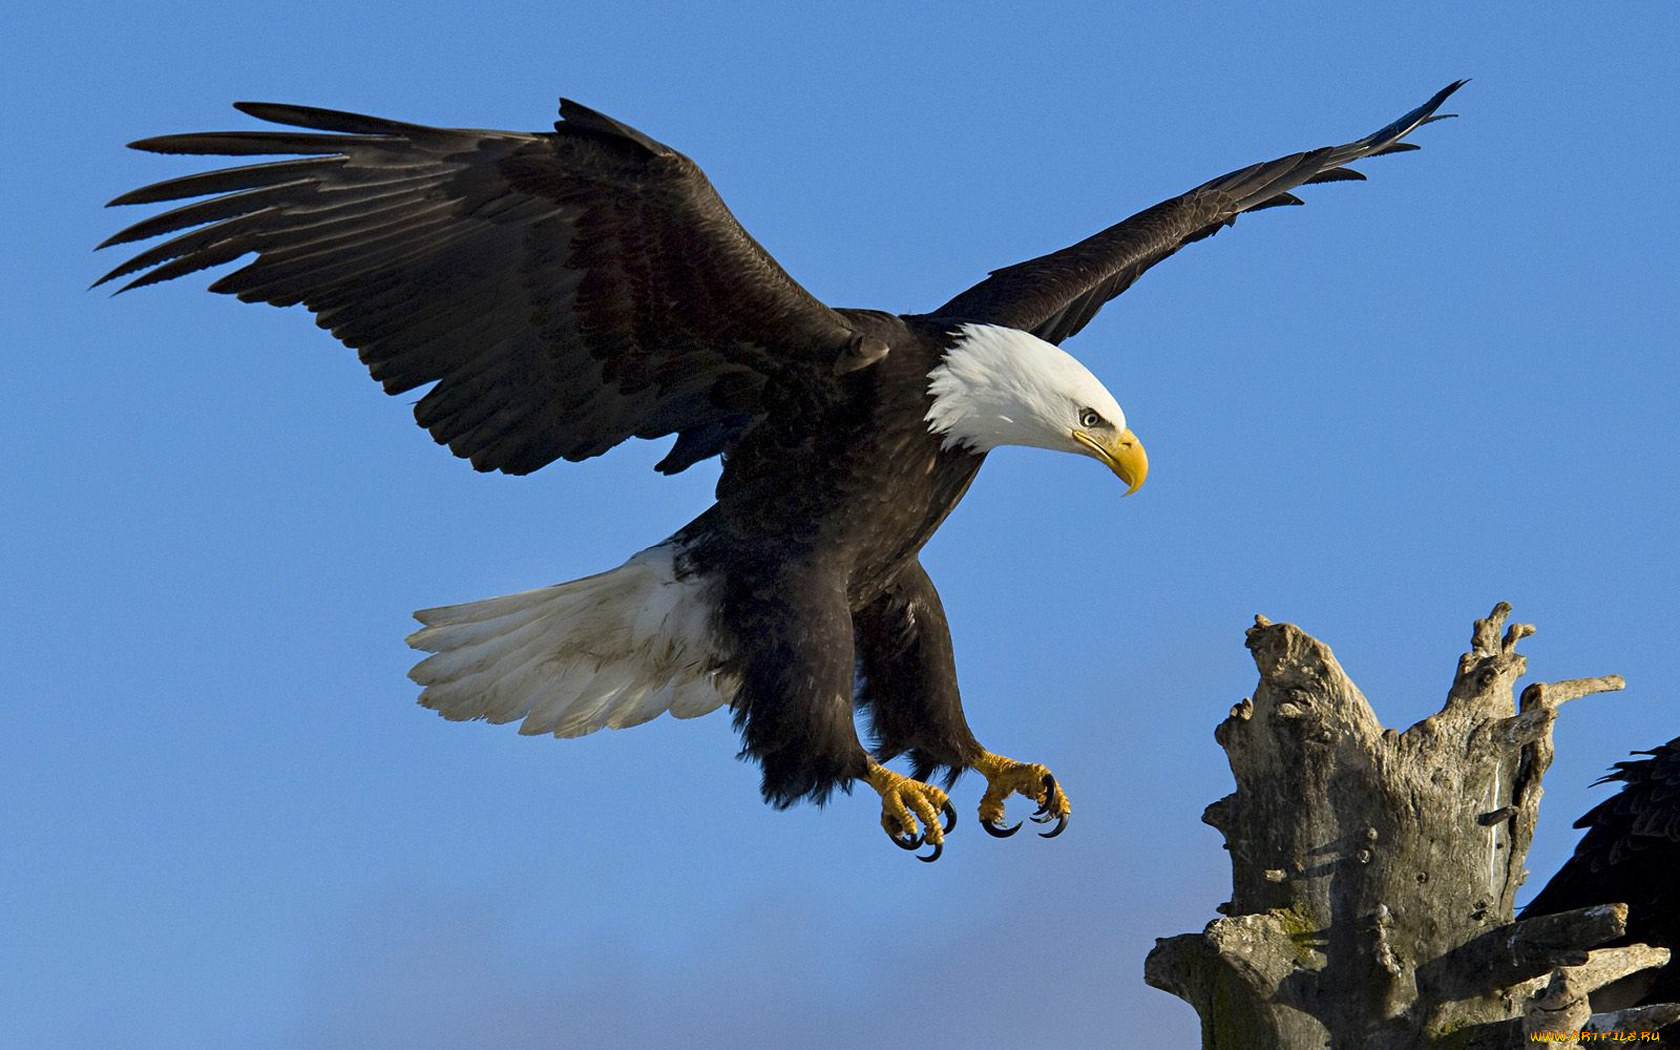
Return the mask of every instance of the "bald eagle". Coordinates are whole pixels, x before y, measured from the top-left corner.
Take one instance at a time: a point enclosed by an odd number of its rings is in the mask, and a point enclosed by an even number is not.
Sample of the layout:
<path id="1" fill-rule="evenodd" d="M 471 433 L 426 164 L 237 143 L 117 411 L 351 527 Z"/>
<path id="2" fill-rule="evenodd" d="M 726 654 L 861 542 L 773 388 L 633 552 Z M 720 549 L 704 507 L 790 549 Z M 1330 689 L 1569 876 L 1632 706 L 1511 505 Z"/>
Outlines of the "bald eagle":
<path id="1" fill-rule="evenodd" d="M 1593 993 L 1591 1002 L 1596 1013 L 1643 1005 L 1680 1003 L 1680 739 L 1676 738 L 1651 750 L 1634 753 L 1648 757 L 1619 762 L 1596 783 L 1622 782 L 1618 793 L 1595 806 L 1575 822 L 1574 827 L 1585 830 L 1572 856 L 1524 909 L 1522 919 L 1610 903 L 1626 903 L 1629 909 L 1625 936 L 1598 948 L 1640 943 L 1670 949 L 1677 957 L 1666 966 L 1630 975 Z M 1680 1023 L 1663 1028 L 1663 1039 L 1680 1039 Z"/>
<path id="2" fill-rule="evenodd" d="M 985 830 L 1006 837 L 1004 800 L 1017 793 L 1039 804 L 1033 819 L 1062 831 L 1072 807 L 1049 769 L 983 749 L 963 718 L 945 613 L 917 554 L 961 498 L 992 448 L 1020 444 L 1094 457 L 1134 492 L 1146 479 L 1147 457 L 1114 396 L 1060 345 L 1151 266 L 1250 211 L 1301 202 L 1290 190 L 1307 184 L 1364 178 L 1346 163 L 1415 147 L 1401 140 L 1430 119 L 1460 81 L 1368 137 L 1239 168 L 1062 250 L 1002 269 L 927 314 L 829 308 L 796 283 L 736 221 L 694 161 L 630 126 L 566 99 L 552 133 L 440 128 L 291 104 L 237 103 L 242 113 L 295 130 L 172 134 L 131 144 L 152 153 L 291 157 L 173 178 L 117 197 L 121 205 L 205 198 L 134 223 L 99 247 L 175 235 L 127 260 L 96 283 L 131 277 L 119 292 L 253 256 L 209 287 L 245 301 L 304 306 L 361 359 L 389 395 L 430 387 L 414 408 L 418 424 L 479 470 L 518 474 L 599 455 L 629 438 L 676 437 L 657 469 L 672 474 L 715 455 L 724 462 L 714 505 L 669 538 L 601 575 L 482 601 L 424 610 L 409 644 L 430 654 L 411 670 L 423 703 L 449 719 L 520 723 L 520 732 L 568 737 L 729 706 L 769 803 L 821 802 L 861 780 L 882 797 L 882 826 L 896 844 L 935 860 L 956 817 L 945 790 L 970 768 L 988 781 L 978 811 Z M 856 736 L 853 705 L 869 718 L 876 745 L 867 751 Z M 909 777 L 882 764 L 908 754 Z"/>

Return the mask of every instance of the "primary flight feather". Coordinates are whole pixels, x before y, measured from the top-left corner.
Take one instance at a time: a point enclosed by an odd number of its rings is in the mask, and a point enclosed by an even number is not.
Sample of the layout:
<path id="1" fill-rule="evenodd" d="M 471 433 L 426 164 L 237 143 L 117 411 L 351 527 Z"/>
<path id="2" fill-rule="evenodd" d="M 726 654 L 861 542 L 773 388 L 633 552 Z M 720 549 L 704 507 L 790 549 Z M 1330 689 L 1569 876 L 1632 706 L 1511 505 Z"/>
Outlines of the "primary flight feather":
<path id="1" fill-rule="evenodd" d="M 1002 269 L 929 314 L 829 308 L 800 286 L 741 228 L 694 161 L 627 125 L 566 99 L 552 133 L 440 128 L 310 107 L 239 102 L 249 116 L 303 130 L 194 133 L 143 139 L 132 146 L 157 153 L 293 157 L 175 178 L 122 195 L 113 204 L 194 201 L 127 227 L 100 247 L 174 235 L 105 274 L 126 290 L 245 259 L 210 289 L 280 306 L 303 304 L 394 394 L 429 387 L 415 407 L 416 421 L 478 469 L 518 474 L 600 454 L 631 437 L 676 439 L 657 469 L 669 474 L 721 454 L 716 503 L 670 538 L 607 573 L 538 590 L 422 612 L 411 645 L 431 654 L 412 670 L 423 703 L 449 718 L 521 723 L 521 732 L 573 736 L 729 706 L 771 803 L 819 802 L 861 780 L 882 795 L 882 826 L 898 845 L 937 857 L 956 817 L 944 787 L 969 768 L 985 776 L 981 825 L 1002 837 L 1005 798 L 1018 793 L 1040 804 L 1033 819 L 1065 828 L 1071 805 L 1049 769 L 984 750 L 963 718 L 945 616 L 917 554 L 962 496 L 991 448 L 1013 443 L 1078 453 L 1101 461 L 1135 491 L 1148 462 L 1115 397 L 1060 345 L 1155 263 L 1254 210 L 1301 202 L 1291 191 L 1305 184 L 1363 178 L 1345 164 L 1400 149 L 1462 81 L 1368 137 L 1232 171 L 1060 251 Z M 854 729 L 854 705 L 868 715 L 877 746 L 866 751 Z M 908 754 L 910 777 L 881 764 Z"/>

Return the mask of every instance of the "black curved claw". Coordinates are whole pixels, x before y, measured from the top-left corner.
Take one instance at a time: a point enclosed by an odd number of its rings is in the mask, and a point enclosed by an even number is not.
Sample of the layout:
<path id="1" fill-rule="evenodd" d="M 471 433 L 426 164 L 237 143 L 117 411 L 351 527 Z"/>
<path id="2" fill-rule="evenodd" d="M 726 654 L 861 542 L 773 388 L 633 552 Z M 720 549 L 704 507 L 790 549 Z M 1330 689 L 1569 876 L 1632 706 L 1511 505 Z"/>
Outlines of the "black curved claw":
<path id="1" fill-rule="evenodd" d="M 1046 773 L 1042 782 L 1044 790 L 1044 799 L 1031 818 L 1038 823 L 1047 823 L 1052 817 L 1049 809 L 1056 799 L 1057 791 L 1057 786 L 1053 775 Z"/>
<path id="2" fill-rule="evenodd" d="M 889 834 L 889 837 L 894 844 L 900 848 L 907 851 L 913 851 L 919 849 L 924 842 L 924 838 L 920 834 L 906 838 L 902 838 L 897 835 Z"/>
<path id="3" fill-rule="evenodd" d="M 917 859 L 920 861 L 930 863 L 936 861 L 942 855 L 943 847 L 943 842 L 933 844 L 933 850 L 931 854 L 925 856 L 918 854 Z"/>
<path id="4" fill-rule="evenodd" d="M 1019 821 L 1016 825 L 1005 827 L 982 819 L 981 824 L 986 833 L 993 837 L 1000 838 L 1007 838 L 1019 831 L 1022 825 Z"/>
<path id="5" fill-rule="evenodd" d="M 941 812 L 945 819 L 943 830 L 944 834 L 948 834 L 955 828 L 957 821 L 957 813 L 948 798 L 942 805 Z"/>
<path id="6" fill-rule="evenodd" d="M 1063 813 L 1058 816 L 1052 813 L 1052 807 L 1057 801 L 1059 790 L 1053 775 L 1046 773 L 1043 779 L 1045 794 L 1044 801 L 1036 812 L 1031 818 L 1035 823 L 1046 824 L 1056 819 L 1056 827 L 1047 832 L 1040 833 L 1040 837 L 1054 838 L 1063 832 L 1068 822 L 1068 814 Z"/>

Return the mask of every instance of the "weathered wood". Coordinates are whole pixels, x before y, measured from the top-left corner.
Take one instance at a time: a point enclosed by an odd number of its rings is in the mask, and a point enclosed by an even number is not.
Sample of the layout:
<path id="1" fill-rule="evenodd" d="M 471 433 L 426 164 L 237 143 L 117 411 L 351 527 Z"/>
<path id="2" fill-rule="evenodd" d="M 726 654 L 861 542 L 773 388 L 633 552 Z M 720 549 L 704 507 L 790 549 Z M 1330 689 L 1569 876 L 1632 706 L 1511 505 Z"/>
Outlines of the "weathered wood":
<path id="1" fill-rule="evenodd" d="M 1562 967 L 1556 970 L 1524 1005 L 1523 1028 L 1524 1035 L 1653 1031 L 1680 1016 L 1680 1005 L 1644 1006 L 1600 1014 L 1593 1014 L 1589 998 L 1592 992 L 1636 972 L 1666 965 L 1671 958 L 1668 949 L 1637 945 L 1592 952 L 1582 964 Z M 1551 1045 L 1577 1045 L 1566 1039 Z"/>
<path id="2" fill-rule="evenodd" d="M 1591 1015 L 1584 1030 L 1590 1033 L 1654 1033 L 1680 1020 L 1680 1004 L 1669 1003 L 1634 1007 Z"/>
<path id="3" fill-rule="evenodd" d="M 1607 905 L 1513 922 L 1515 900 L 1538 815 L 1542 778 L 1553 757 L 1551 728 L 1560 704 L 1623 685 L 1616 676 L 1529 685 L 1516 703 L 1513 689 L 1526 668 L 1516 644 L 1534 629 L 1505 623 L 1510 608 L 1502 603 L 1477 623 L 1441 710 L 1402 733 L 1384 727 L 1326 646 L 1295 627 L 1258 618 L 1246 638 L 1261 675 L 1252 698 L 1237 704 L 1216 732 L 1237 782 L 1237 791 L 1209 806 L 1203 819 L 1223 833 L 1232 860 L 1233 897 L 1203 932 L 1162 939 L 1146 962 L 1146 981 L 1188 1000 L 1201 1015 L 1204 1048 L 1313 1048 L 1525 1047 L 1526 1032 L 1575 1032 L 1592 1022 L 1587 993 L 1625 973 L 1666 962 L 1667 954 L 1642 947 L 1590 954 L 1592 946 L 1625 934 L 1626 907 Z M 1624 1019 L 1648 1024 L 1662 1011 Z"/>

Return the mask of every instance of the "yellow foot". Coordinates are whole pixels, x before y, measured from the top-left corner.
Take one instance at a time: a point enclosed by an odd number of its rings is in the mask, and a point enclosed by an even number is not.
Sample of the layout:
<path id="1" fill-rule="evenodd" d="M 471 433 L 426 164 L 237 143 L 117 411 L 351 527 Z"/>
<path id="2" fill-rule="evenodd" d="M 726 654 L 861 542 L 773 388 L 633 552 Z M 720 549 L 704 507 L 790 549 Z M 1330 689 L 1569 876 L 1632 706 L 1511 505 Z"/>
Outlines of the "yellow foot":
<path id="1" fill-rule="evenodd" d="M 1043 765 L 1020 762 L 987 751 L 972 766 L 987 779 L 988 785 L 979 808 L 980 821 L 987 834 L 1004 839 L 1020 830 L 1021 823 L 1004 828 L 1005 800 L 1012 794 L 1019 794 L 1038 802 L 1039 808 L 1030 818 L 1036 823 L 1056 822 L 1056 826 L 1040 836 L 1053 839 L 1065 829 L 1071 812 L 1071 805 L 1049 770 Z"/>
<path id="2" fill-rule="evenodd" d="M 881 795 L 883 808 L 881 823 L 888 835 L 901 848 L 914 851 L 924 844 L 934 847 L 931 854 L 917 857 L 924 862 L 936 861 L 942 853 L 944 836 L 955 826 L 956 813 L 945 792 L 936 787 L 904 776 L 873 762 L 863 780 Z M 942 826 L 940 820 L 942 812 L 949 822 Z"/>

